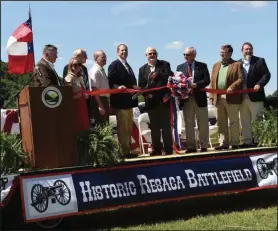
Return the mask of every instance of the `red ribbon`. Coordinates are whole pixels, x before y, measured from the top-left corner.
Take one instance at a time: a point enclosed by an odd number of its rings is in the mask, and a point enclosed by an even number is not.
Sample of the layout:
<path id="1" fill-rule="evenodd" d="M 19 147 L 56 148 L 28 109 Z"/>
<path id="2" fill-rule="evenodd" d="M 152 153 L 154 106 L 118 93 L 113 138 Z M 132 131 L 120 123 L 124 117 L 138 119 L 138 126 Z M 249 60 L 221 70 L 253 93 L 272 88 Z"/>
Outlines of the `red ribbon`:
<path id="1" fill-rule="evenodd" d="M 95 95 L 106 94 L 114 94 L 133 93 L 142 93 L 156 91 L 161 90 L 167 88 L 171 88 L 167 86 L 162 86 L 164 87 L 160 87 L 148 89 L 139 90 L 133 89 L 104 89 L 92 91 L 85 91 L 85 94 L 93 96 Z M 199 90 L 214 94 L 220 94 L 218 95 L 225 94 L 245 94 L 247 93 L 254 92 L 256 91 L 252 88 L 241 90 L 235 90 L 231 92 L 227 92 L 226 90 L 218 89 L 206 88 L 204 88 Z"/>

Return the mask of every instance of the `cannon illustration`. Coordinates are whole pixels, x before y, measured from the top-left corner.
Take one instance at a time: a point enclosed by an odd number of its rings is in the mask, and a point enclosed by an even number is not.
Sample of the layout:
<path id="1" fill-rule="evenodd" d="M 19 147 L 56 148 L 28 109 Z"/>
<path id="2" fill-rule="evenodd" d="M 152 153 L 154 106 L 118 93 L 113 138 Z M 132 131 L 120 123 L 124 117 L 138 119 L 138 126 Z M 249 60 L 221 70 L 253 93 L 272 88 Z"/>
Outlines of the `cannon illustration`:
<path id="1" fill-rule="evenodd" d="M 31 199 L 32 203 L 30 205 L 34 207 L 39 213 L 42 213 L 46 211 L 48 207 L 49 199 L 50 199 L 53 204 L 57 202 L 56 201 L 60 204 L 64 206 L 68 204 L 71 200 L 71 194 L 69 189 L 65 182 L 61 180 L 58 180 L 54 182 L 53 186 L 49 186 L 45 187 L 40 184 L 34 184 L 31 190 Z"/>
<path id="2" fill-rule="evenodd" d="M 257 161 L 257 167 L 259 174 L 262 177 L 260 178 L 267 179 L 269 175 L 273 175 L 273 171 L 272 173 L 273 170 L 277 176 L 278 174 L 277 169 L 278 171 L 277 162 L 278 162 L 276 157 L 275 159 L 274 157 L 273 161 L 267 162 L 265 162 L 265 160 L 261 158 L 260 157 Z"/>

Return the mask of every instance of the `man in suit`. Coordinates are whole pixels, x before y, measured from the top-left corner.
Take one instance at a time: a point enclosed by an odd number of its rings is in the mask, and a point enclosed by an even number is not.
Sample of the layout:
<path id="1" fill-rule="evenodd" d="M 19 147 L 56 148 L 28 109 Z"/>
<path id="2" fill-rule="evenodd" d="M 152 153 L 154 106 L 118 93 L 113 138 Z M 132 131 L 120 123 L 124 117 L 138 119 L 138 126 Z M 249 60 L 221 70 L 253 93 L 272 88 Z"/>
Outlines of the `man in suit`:
<path id="1" fill-rule="evenodd" d="M 265 85 L 269 82 L 271 75 L 269 71 L 264 58 L 253 56 L 253 47 L 251 43 L 245 42 L 242 46 L 242 50 L 243 58 L 239 60 L 242 63 L 245 76 L 244 88 L 253 89 L 256 91 L 243 95 L 243 102 L 240 107 L 240 115 L 242 128 L 243 144 L 239 147 L 246 148 L 256 146 L 257 140 L 255 136 L 253 145 L 251 122 L 263 118 L 264 108 L 265 94 L 264 89 Z"/>
<path id="2" fill-rule="evenodd" d="M 77 48 L 73 53 L 73 58 L 75 57 L 79 59 L 82 64 L 83 75 L 83 79 L 86 89 L 84 90 L 90 90 L 89 84 L 88 73 L 87 67 L 83 64 L 85 64 L 88 57 L 87 58 L 87 54 L 85 50 L 81 48 Z M 88 110 L 89 118 L 91 119 L 92 117 L 90 111 L 91 103 L 95 101 L 97 97 L 99 98 L 99 96 L 92 97 L 89 96 L 86 100 L 86 102 Z M 62 82 L 64 83 L 64 80 L 68 73 L 68 64 L 64 67 L 63 72 L 63 78 Z"/>
<path id="3" fill-rule="evenodd" d="M 132 94 L 124 93 L 119 94 L 110 94 L 110 105 L 115 111 L 117 122 L 118 139 L 123 151 L 124 156 L 127 158 L 137 157 L 137 155 L 131 153 L 130 144 L 131 146 L 131 139 L 133 123 L 133 112 L 132 108 L 138 106 L 138 100 L 132 100 Z M 128 52 L 128 47 L 124 44 L 120 44 L 117 48 L 118 59 L 114 61 L 109 65 L 108 70 L 108 79 L 109 85 L 111 89 L 138 89 L 136 79 L 133 70 L 127 62 Z"/>
<path id="4" fill-rule="evenodd" d="M 177 71 L 183 72 L 186 77 L 193 77 L 193 81 L 192 85 L 193 93 L 189 95 L 187 99 L 184 99 L 183 110 L 186 132 L 187 145 L 188 147 L 186 153 L 196 152 L 196 141 L 194 129 L 195 123 L 195 117 L 196 115 L 198 128 L 200 132 L 199 137 L 201 149 L 201 153 L 207 151 L 209 136 L 208 110 L 207 105 L 207 93 L 199 90 L 204 88 L 210 84 L 210 77 L 208 69 L 206 64 L 201 62 L 195 61 L 196 53 L 196 49 L 193 47 L 189 47 L 184 50 L 185 63 L 181 64 L 177 67 Z"/>
<path id="5" fill-rule="evenodd" d="M 170 102 L 169 100 L 165 102 L 162 100 L 166 96 L 171 94 L 170 90 L 166 88 L 161 90 L 145 93 L 145 98 L 146 108 L 149 116 L 150 122 L 152 144 L 153 150 L 150 156 L 158 155 L 162 155 L 162 148 L 163 148 L 166 155 L 173 154 L 173 144 L 170 120 Z M 148 89 L 160 87 L 167 86 L 169 76 L 173 76 L 173 72 L 171 70 L 170 63 L 162 60 L 157 60 L 158 54 L 155 48 L 148 47 L 146 51 L 146 56 L 148 60 L 148 63 L 142 66 L 139 70 L 139 87 Z M 161 131 L 162 133 L 164 147 L 162 147 L 161 141 Z"/>
<path id="6" fill-rule="evenodd" d="M 46 87 L 54 85 L 60 85 L 60 83 L 58 75 L 55 70 L 54 65 L 58 56 L 57 48 L 53 45 L 48 44 L 47 46 L 46 44 L 43 50 L 43 56 L 41 60 L 36 64 L 35 70 L 33 74 L 33 79 L 31 83 L 30 84 L 31 86 L 40 87 Z"/>
<path id="7" fill-rule="evenodd" d="M 226 90 L 228 94 L 220 95 L 213 93 L 210 97 L 213 104 L 217 106 L 218 112 L 218 121 L 220 137 L 223 142 L 220 146 L 216 147 L 215 150 L 229 149 L 230 143 L 233 149 L 237 149 L 239 144 L 239 108 L 242 101 L 242 94 L 232 94 L 234 90 L 238 90 L 242 89 L 243 84 L 244 80 L 244 75 L 242 66 L 240 62 L 237 62 L 230 57 L 232 57 L 233 49 L 230 45 L 222 45 L 220 55 L 221 61 L 217 62 L 213 67 L 211 77 L 211 89 L 217 89 Z M 229 133 L 228 118 L 230 122 L 230 128 L 231 142 L 230 140 Z"/>

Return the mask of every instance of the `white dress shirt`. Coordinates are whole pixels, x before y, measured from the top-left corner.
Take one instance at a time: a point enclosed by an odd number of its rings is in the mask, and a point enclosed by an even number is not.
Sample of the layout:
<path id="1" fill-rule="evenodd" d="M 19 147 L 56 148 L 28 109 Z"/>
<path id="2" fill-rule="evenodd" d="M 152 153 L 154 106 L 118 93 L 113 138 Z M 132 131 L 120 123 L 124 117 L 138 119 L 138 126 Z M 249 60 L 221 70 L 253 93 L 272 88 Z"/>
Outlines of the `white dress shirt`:
<path id="1" fill-rule="evenodd" d="M 92 88 L 105 89 L 110 89 L 108 81 L 108 78 L 103 67 L 102 67 L 96 63 L 94 63 L 93 67 L 90 69 L 89 74 L 89 82 L 90 90 L 92 90 Z M 104 96 L 108 97 L 111 95 L 109 94 L 103 94 L 99 96 Z"/>

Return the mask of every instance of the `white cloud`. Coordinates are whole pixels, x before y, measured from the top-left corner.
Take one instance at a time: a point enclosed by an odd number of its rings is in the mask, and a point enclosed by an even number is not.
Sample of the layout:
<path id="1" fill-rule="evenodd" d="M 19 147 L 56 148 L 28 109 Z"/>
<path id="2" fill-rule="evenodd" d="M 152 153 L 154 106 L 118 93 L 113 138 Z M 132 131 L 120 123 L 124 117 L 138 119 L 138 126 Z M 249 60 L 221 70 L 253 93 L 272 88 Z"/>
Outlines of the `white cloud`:
<path id="1" fill-rule="evenodd" d="M 141 8 L 146 6 L 150 3 L 152 3 L 149 1 L 143 1 L 139 2 L 128 2 L 120 3 L 110 8 L 110 12 L 115 15 L 118 15 L 125 12 L 131 13 L 133 11 L 141 9 Z"/>
<path id="2" fill-rule="evenodd" d="M 141 19 L 140 19 L 127 23 L 126 26 L 136 27 L 137 26 L 142 26 L 146 24 L 147 24 L 153 20 L 149 18 L 143 18 Z"/>
<path id="3" fill-rule="evenodd" d="M 183 47 L 184 43 L 180 41 L 174 41 L 166 45 L 165 46 L 166 49 L 179 49 Z"/>
<path id="4" fill-rule="evenodd" d="M 266 6 L 267 6 L 268 2 L 266 1 L 225 1 L 222 3 L 229 4 L 235 6 L 237 6 L 238 7 L 234 7 L 230 9 L 233 13 L 234 12 L 240 11 L 240 8 L 262 8 Z"/>
<path id="5" fill-rule="evenodd" d="M 58 61 L 61 61 L 65 59 L 62 57 L 58 57 Z"/>

